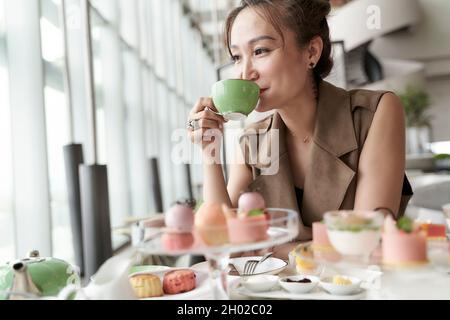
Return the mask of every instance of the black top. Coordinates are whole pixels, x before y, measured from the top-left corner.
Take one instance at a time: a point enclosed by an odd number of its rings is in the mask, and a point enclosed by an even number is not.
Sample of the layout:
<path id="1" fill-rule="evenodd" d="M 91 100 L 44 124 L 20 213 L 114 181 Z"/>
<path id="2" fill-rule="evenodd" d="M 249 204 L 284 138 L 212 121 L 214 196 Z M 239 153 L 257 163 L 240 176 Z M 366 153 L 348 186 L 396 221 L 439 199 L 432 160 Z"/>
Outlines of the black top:
<path id="1" fill-rule="evenodd" d="M 297 198 L 298 209 L 301 210 L 302 207 L 303 197 L 304 192 L 303 189 L 302 189 L 295 187 L 296 198 Z"/>

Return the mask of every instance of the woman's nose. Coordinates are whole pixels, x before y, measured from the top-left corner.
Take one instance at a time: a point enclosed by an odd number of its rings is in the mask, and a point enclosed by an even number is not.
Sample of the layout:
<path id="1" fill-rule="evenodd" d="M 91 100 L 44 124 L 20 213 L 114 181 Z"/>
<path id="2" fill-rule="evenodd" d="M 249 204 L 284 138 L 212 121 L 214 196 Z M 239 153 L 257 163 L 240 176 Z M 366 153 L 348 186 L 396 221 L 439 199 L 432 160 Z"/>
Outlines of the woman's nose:
<path id="1" fill-rule="evenodd" d="M 256 81 L 258 79 L 259 75 L 257 71 L 251 62 L 246 62 L 244 66 L 242 71 L 241 78 L 244 80 Z"/>

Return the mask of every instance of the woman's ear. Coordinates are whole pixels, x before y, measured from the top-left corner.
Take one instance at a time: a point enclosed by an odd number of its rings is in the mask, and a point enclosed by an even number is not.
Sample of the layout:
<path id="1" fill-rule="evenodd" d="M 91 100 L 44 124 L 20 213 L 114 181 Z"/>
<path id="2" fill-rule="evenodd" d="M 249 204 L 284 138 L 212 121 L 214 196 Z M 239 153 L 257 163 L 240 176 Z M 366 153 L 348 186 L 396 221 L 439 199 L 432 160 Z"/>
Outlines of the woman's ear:
<path id="1" fill-rule="evenodd" d="M 310 42 L 309 47 L 308 49 L 310 62 L 314 63 L 316 65 L 319 61 L 322 54 L 323 48 L 323 41 L 321 37 L 319 36 L 315 36 Z"/>

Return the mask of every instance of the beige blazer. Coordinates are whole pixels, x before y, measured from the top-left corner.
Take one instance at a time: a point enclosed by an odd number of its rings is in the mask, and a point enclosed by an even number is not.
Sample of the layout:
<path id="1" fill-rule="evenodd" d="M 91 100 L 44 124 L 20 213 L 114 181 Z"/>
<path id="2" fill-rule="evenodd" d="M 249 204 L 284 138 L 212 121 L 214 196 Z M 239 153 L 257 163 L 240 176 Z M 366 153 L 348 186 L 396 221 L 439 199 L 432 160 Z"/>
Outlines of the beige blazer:
<path id="1" fill-rule="evenodd" d="M 253 175 L 253 180 L 247 191 L 258 191 L 264 196 L 268 207 L 279 207 L 293 209 L 300 213 L 301 223 L 300 233 L 297 240 L 311 240 L 311 229 L 312 223 L 323 219 L 324 213 L 330 210 L 347 209 L 352 209 L 354 206 L 359 158 L 379 102 L 385 91 L 353 90 L 349 91 L 336 87 L 322 80 L 318 89 L 319 96 L 316 119 L 316 123 L 311 154 L 312 159 L 306 172 L 302 207 L 298 208 L 294 184 L 288 154 L 285 143 L 285 133 L 286 127 L 278 113 L 246 127 L 240 141 L 245 157 L 246 164 L 251 168 Z M 412 194 L 411 188 L 405 175 L 401 204 L 397 214 L 402 215 Z M 277 155 L 269 166 L 267 163 L 267 155 L 273 156 L 270 149 L 274 141 L 279 141 L 279 147 L 274 149 Z M 271 172 L 274 166 L 279 168 L 277 172 Z"/>

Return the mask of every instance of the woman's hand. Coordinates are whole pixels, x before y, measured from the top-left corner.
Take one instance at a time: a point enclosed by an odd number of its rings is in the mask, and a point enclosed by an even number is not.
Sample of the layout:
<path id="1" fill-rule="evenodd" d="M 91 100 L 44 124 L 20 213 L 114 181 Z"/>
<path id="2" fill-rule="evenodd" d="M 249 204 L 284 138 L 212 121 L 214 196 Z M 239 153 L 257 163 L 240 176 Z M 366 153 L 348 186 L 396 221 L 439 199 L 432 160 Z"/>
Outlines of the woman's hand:
<path id="1" fill-rule="evenodd" d="M 192 143 L 200 145 L 204 151 L 209 145 L 213 145 L 211 149 L 219 148 L 222 140 L 224 122 L 226 122 L 222 116 L 216 114 L 217 110 L 215 107 L 211 98 L 200 98 L 190 112 L 188 122 L 188 134 Z"/>

